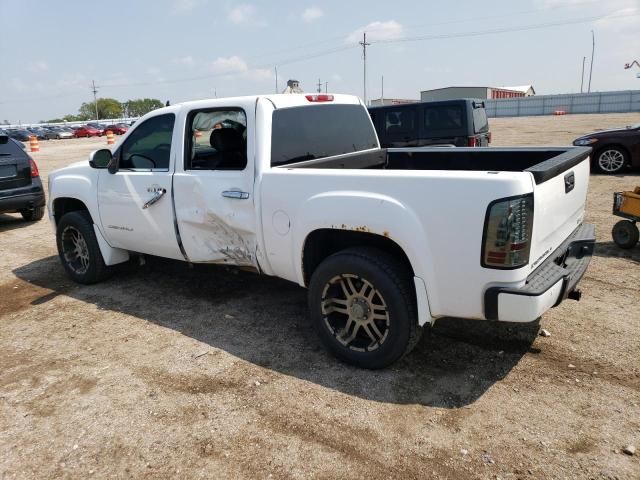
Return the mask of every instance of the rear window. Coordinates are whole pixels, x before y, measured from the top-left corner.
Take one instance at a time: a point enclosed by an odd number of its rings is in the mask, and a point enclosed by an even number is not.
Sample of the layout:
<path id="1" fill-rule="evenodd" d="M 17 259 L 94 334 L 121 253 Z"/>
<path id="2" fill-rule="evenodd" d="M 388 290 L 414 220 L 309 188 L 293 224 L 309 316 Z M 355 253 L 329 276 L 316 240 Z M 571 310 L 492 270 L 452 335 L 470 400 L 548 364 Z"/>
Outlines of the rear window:
<path id="1" fill-rule="evenodd" d="M 488 119 L 487 117 L 485 108 L 481 107 L 473 107 L 474 133 L 484 133 L 489 131 Z"/>
<path id="2" fill-rule="evenodd" d="M 272 129 L 271 166 L 277 166 L 375 148 L 378 147 L 377 138 L 366 109 L 358 105 L 317 105 L 279 109 L 273 112 Z"/>
<path id="3" fill-rule="evenodd" d="M 459 105 L 442 105 L 444 106 L 425 107 L 424 122 L 426 131 L 433 130 L 450 130 L 463 128 L 464 124 L 463 113 L 463 108 Z"/>
<path id="4" fill-rule="evenodd" d="M 23 149 L 15 141 L 8 137 L 6 143 L 0 143 L 0 155 L 3 156 L 21 157 L 26 155 Z"/>

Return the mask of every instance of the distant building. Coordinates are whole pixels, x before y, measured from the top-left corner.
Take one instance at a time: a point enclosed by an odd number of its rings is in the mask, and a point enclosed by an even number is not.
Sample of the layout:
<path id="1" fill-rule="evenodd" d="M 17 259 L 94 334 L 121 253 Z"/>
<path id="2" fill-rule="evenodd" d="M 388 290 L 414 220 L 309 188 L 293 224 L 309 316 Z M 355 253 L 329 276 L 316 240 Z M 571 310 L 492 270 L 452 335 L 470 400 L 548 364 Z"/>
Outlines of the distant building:
<path id="1" fill-rule="evenodd" d="M 521 92 L 524 93 L 524 96 L 532 96 L 536 95 L 535 89 L 534 89 L 532 85 L 523 85 L 519 86 L 509 86 L 501 87 L 506 90 Z"/>
<path id="2" fill-rule="evenodd" d="M 514 98 L 535 95 L 535 91 L 531 85 L 517 87 L 493 87 L 481 86 L 459 87 L 450 87 L 421 91 L 421 101 L 449 100 L 463 98 L 496 99 Z"/>
<path id="3" fill-rule="evenodd" d="M 415 103 L 421 100 L 408 99 L 381 98 L 370 100 L 369 106 L 396 105 Z"/>
<path id="4" fill-rule="evenodd" d="M 287 86 L 283 92 L 281 93 L 286 94 L 299 94 L 304 93 L 303 89 L 300 86 L 300 84 L 298 80 L 288 80 L 287 82 Z"/>

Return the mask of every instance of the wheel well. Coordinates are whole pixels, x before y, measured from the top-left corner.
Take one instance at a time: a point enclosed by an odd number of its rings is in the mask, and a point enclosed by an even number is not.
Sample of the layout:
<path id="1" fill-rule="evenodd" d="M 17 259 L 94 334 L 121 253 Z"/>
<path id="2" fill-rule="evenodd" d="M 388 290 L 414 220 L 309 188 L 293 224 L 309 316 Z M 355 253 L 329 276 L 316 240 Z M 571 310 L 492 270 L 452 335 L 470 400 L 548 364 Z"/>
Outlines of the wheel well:
<path id="1" fill-rule="evenodd" d="M 54 217 L 57 225 L 62 217 L 67 213 L 74 211 L 80 211 L 84 210 L 89 211 L 85 204 L 81 201 L 77 199 L 73 198 L 56 198 L 53 203 L 53 207 Z"/>
<path id="2" fill-rule="evenodd" d="M 393 256 L 406 266 L 413 275 L 413 270 L 410 262 L 403 249 L 394 241 L 388 237 L 371 233 L 345 230 L 329 229 L 320 229 L 314 231 L 307 236 L 304 246 L 302 264 L 305 285 L 309 285 L 310 278 L 315 270 L 325 258 L 347 248 L 365 246 L 377 248 Z"/>

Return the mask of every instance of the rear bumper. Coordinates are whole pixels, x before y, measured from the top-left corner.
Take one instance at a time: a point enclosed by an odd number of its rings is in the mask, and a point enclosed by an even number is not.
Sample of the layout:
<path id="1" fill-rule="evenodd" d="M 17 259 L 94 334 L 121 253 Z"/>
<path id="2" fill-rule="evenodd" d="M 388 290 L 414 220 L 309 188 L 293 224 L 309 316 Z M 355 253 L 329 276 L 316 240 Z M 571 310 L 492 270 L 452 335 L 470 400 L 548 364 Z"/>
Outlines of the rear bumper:
<path id="1" fill-rule="evenodd" d="M 593 254 L 595 243 L 595 227 L 590 224 L 581 224 L 554 253 L 533 272 L 527 278 L 525 285 L 521 288 L 503 287 L 490 287 L 485 293 L 485 317 L 489 320 L 516 322 L 530 322 L 536 320 L 547 310 L 558 305 L 569 296 L 580 298 L 576 287 L 586 270 Z"/>
<path id="2" fill-rule="evenodd" d="M 45 205 L 45 195 L 40 178 L 33 178 L 31 185 L 7 190 L 0 191 L 0 213 L 16 212 L 22 210 L 27 210 Z"/>

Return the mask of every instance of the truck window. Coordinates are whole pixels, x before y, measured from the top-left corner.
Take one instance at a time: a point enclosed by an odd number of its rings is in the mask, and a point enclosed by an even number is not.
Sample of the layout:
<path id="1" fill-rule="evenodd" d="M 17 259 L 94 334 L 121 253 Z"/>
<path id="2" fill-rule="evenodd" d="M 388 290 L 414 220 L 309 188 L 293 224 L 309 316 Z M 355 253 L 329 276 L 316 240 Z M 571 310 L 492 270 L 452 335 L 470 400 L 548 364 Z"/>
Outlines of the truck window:
<path id="1" fill-rule="evenodd" d="M 131 134 L 120 148 L 120 154 L 119 169 L 152 169 L 169 170 L 171 144 L 175 117 L 174 113 L 154 116 L 140 124 Z"/>
<path id="2" fill-rule="evenodd" d="M 188 118 L 189 135 L 185 169 L 190 170 L 244 170 L 247 164 L 246 141 L 247 130 L 246 125 L 246 113 L 240 109 L 230 109 L 224 110 L 217 109 L 213 110 L 196 111 L 191 113 Z"/>
<path id="3" fill-rule="evenodd" d="M 272 129 L 271 166 L 277 166 L 370 149 L 378 147 L 378 141 L 368 113 L 361 105 L 319 105 L 278 109 L 273 112 Z"/>
<path id="4" fill-rule="evenodd" d="M 401 109 L 403 110 L 388 111 L 385 115 L 385 130 L 387 134 L 408 133 L 415 131 L 415 109 Z"/>
<path id="5" fill-rule="evenodd" d="M 461 106 L 457 105 L 444 105 L 442 106 L 426 107 L 424 111 L 424 125 L 427 132 L 430 130 L 446 130 L 459 129 L 464 126 L 463 117 L 463 111 Z"/>

